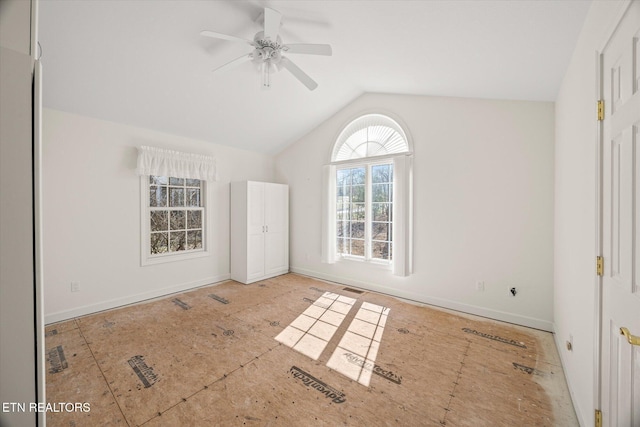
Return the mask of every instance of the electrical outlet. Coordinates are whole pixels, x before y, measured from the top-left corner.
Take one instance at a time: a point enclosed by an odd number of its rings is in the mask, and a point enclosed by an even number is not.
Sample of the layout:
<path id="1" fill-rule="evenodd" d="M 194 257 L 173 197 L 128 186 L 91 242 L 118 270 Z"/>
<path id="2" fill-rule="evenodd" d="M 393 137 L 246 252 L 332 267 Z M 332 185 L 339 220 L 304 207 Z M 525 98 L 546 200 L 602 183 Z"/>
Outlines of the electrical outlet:
<path id="1" fill-rule="evenodd" d="M 481 292 L 485 290 L 485 286 L 484 281 L 477 281 L 476 284 L 476 290 Z"/>
<path id="2" fill-rule="evenodd" d="M 79 292 L 80 290 L 80 286 L 79 282 L 71 282 L 71 292 Z"/>

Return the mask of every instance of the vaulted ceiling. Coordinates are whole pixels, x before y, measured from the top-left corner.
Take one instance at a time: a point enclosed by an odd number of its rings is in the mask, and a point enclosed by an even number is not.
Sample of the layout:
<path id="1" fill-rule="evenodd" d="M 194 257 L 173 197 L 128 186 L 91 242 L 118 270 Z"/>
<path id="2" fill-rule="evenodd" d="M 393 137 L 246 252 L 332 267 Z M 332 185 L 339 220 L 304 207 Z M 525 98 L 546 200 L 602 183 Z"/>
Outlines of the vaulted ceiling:
<path id="1" fill-rule="evenodd" d="M 42 50 L 44 107 L 267 153 L 276 153 L 301 137 L 361 94 L 367 92 L 526 100 L 554 101 L 590 4 L 589 0 L 556 0 L 390 1 L 374 0 L 293 1 L 45 0 L 39 6 L 39 39 Z M 311 92 L 284 69 L 272 76 L 271 90 L 260 89 L 260 75 L 250 62 L 224 72 L 212 73 L 213 69 L 251 50 L 249 45 L 200 36 L 200 31 L 205 29 L 249 39 L 262 29 L 260 17 L 266 5 L 284 14 L 280 35 L 285 43 L 329 43 L 333 49 L 333 57 L 289 54 L 290 58 L 320 85 Z"/>

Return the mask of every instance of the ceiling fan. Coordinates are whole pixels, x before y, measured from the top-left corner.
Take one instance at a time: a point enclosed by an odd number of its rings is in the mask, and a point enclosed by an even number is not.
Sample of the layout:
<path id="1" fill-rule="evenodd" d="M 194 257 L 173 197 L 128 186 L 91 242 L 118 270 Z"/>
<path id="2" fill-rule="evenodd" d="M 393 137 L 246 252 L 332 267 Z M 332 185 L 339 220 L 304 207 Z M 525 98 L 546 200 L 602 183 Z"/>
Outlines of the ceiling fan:
<path id="1" fill-rule="evenodd" d="M 250 61 L 259 66 L 262 77 L 262 87 L 268 89 L 271 85 L 270 76 L 272 72 L 285 68 L 295 77 L 310 90 L 316 89 L 318 84 L 287 57 L 283 56 L 284 53 L 291 54 L 307 54 L 331 56 L 332 52 L 331 46 L 327 44 L 283 44 L 279 34 L 282 18 L 282 14 L 272 9 L 264 7 L 264 30 L 255 34 L 253 40 L 251 40 L 207 30 L 201 32 L 202 36 L 210 37 L 229 41 L 246 43 L 255 48 L 249 53 L 241 56 L 213 70 L 217 72 L 237 65 L 241 63 Z"/>

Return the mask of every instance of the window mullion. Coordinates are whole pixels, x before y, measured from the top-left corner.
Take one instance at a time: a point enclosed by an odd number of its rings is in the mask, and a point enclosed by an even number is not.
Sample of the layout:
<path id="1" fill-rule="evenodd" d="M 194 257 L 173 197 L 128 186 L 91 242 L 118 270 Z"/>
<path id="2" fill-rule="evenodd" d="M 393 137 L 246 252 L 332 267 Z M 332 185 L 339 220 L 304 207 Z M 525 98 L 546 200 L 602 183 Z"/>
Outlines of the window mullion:
<path id="1" fill-rule="evenodd" d="M 364 252 L 366 261 L 372 259 L 371 225 L 372 211 L 371 205 L 372 195 L 372 181 L 371 166 L 370 164 L 366 166 L 365 173 L 365 226 L 365 250 Z"/>

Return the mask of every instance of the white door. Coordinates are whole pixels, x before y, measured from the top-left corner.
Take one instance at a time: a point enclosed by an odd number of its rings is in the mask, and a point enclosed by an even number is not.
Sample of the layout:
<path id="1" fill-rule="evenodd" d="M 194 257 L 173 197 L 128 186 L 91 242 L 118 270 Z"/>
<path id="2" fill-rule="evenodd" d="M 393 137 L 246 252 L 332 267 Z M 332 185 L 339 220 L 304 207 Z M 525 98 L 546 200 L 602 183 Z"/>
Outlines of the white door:
<path id="1" fill-rule="evenodd" d="M 265 275 L 276 274 L 288 270 L 288 186 L 280 184 L 265 184 L 265 222 L 266 226 L 265 243 Z"/>
<path id="2" fill-rule="evenodd" d="M 261 182 L 250 182 L 247 182 L 247 249 L 247 280 L 250 281 L 264 277 L 265 272 L 265 210 L 264 206 L 265 200 L 265 184 Z"/>
<path id="3" fill-rule="evenodd" d="M 630 344 L 628 339 L 621 333 L 621 328 L 627 328 L 631 334 L 640 335 L 640 95 L 640 1 L 633 1 L 623 16 L 602 53 L 602 88 L 605 110 L 602 132 L 602 246 L 604 261 L 604 271 L 602 283 L 601 378 L 601 389 L 603 424 L 607 426 L 640 426 L 640 346 Z"/>

